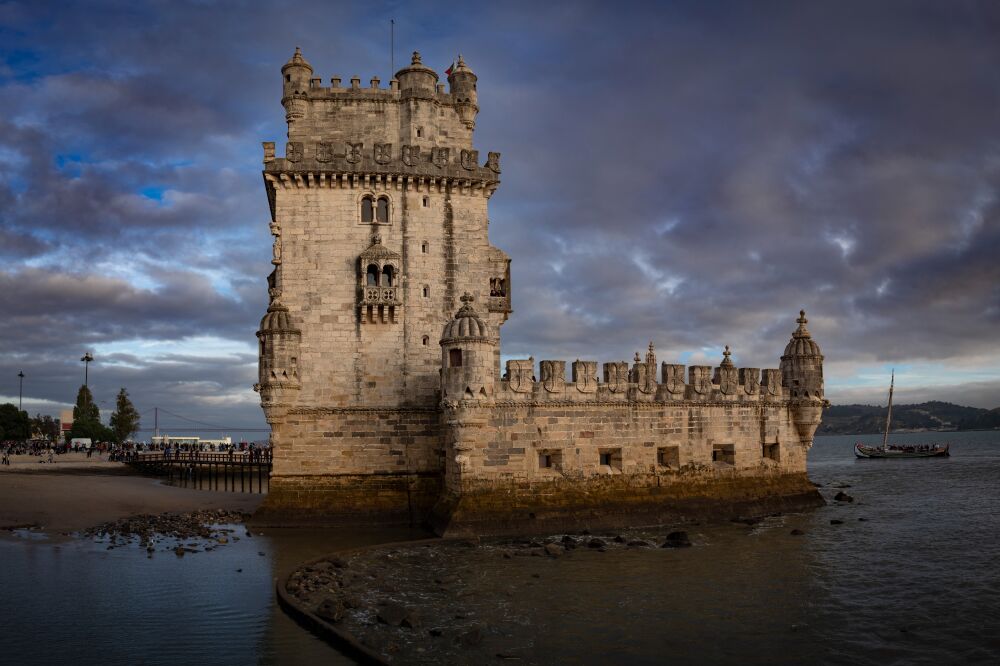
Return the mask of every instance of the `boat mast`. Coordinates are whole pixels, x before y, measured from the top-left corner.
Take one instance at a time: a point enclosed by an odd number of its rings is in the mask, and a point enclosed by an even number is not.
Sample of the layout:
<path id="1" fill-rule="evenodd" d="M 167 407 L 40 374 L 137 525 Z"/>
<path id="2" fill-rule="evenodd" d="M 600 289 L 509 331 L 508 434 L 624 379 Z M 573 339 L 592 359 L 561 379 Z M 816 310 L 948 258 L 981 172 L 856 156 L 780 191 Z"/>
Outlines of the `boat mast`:
<path id="1" fill-rule="evenodd" d="M 889 392 L 888 405 L 885 430 L 883 440 L 882 447 L 883 451 L 887 446 L 887 440 L 889 432 L 891 420 L 892 401 L 894 382 L 894 370 L 893 368 Z"/>

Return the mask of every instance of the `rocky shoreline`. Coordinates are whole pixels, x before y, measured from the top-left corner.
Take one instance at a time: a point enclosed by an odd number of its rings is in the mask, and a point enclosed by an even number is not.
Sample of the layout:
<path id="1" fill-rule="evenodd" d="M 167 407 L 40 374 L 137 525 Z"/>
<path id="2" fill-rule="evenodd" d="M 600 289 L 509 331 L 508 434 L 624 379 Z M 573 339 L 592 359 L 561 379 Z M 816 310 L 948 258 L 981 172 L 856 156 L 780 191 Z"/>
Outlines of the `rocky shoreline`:
<path id="1" fill-rule="evenodd" d="M 187 553 L 208 552 L 232 542 L 240 540 L 235 526 L 245 523 L 251 514 L 223 509 L 213 510 L 200 510 L 183 513 L 143 514 L 104 523 L 83 531 L 80 535 L 107 544 L 107 550 L 137 545 L 145 550 L 150 558 L 157 551 L 172 551 L 179 557 Z M 246 528 L 245 537 L 252 536 L 250 530 Z"/>
<path id="2" fill-rule="evenodd" d="M 513 660 L 523 663 L 544 663 L 544 655 L 533 655 L 531 610 L 517 603 L 524 589 L 541 587 L 560 560 L 574 560 L 599 566 L 604 553 L 638 554 L 665 560 L 696 544 L 685 530 L 655 530 L 592 534 L 588 531 L 551 535 L 541 538 L 430 540 L 408 544 L 392 544 L 332 555 L 302 566 L 278 584 L 278 594 L 284 605 L 319 634 L 332 638 L 364 660 L 385 663 L 478 663 Z M 744 524 L 757 524 L 758 518 Z"/>

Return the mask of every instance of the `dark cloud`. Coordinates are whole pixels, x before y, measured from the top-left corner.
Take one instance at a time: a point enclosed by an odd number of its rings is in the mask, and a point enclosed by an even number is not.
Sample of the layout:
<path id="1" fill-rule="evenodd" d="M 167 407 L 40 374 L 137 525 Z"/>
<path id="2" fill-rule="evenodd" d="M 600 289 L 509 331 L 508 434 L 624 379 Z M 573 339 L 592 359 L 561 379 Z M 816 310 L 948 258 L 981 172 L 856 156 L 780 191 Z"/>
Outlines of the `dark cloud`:
<path id="1" fill-rule="evenodd" d="M 974 403 L 991 399 L 1000 370 L 994 342 L 1000 316 L 1000 91 L 1000 7 L 991 2 L 553 3 L 400 6 L 396 4 L 188 2 L 164 3 L 0 3 L 0 229 L 0 371 L 7 378 L 26 366 L 32 398 L 69 402 L 80 382 L 78 356 L 92 346 L 109 351 L 94 365 L 97 388 L 108 394 L 127 384 L 141 405 L 157 405 L 214 422 L 262 423 L 252 395 L 254 330 L 263 309 L 270 248 L 258 142 L 284 137 L 278 69 L 298 43 L 320 77 L 387 75 L 387 18 L 396 18 L 397 66 L 413 47 L 440 70 L 460 51 L 481 79 L 477 147 L 503 152 L 503 185 L 491 201 L 491 239 L 513 257 L 514 315 L 504 328 L 504 353 L 539 358 L 627 359 L 652 338 L 664 359 L 715 361 L 730 343 L 740 364 L 774 367 L 802 306 L 828 358 L 832 396 L 854 397 L 869 390 L 855 379 L 859 368 L 916 362 L 948 374 L 913 389 Z"/>

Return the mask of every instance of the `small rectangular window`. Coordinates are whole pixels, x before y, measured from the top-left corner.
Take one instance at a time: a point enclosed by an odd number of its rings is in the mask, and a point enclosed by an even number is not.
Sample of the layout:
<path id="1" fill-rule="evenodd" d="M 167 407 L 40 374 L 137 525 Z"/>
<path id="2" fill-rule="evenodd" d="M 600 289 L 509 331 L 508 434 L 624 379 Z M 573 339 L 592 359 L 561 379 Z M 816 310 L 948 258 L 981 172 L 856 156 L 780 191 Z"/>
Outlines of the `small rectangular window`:
<path id="1" fill-rule="evenodd" d="M 546 449 L 544 450 L 540 450 L 538 456 L 538 464 L 539 470 L 557 470 L 561 468 L 562 460 L 562 454 L 561 450 L 555 449 Z"/>
<path id="2" fill-rule="evenodd" d="M 423 207 L 428 207 L 429 205 L 429 197 L 425 196 L 422 199 L 422 203 Z"/>
<path id="3" fill-rule="evenodd" d="M 603 472 L 621 472 L 622 468 L 622 448 L 609 448 L 607 449 L 599 449 L 599 463 Z"/>
<path id="4" fill-rule="evenodd" d="M 779 444 L 775 443 L 764 443 L 762 446 L 762 458 L 780 462 L 780 453 Z"/>
<path id="5" fill-rule="evenodd" d="M 657 448 L 657 464 L 661 467 L 675 470 L 680 467 L 679 446 L 668 446 Z"/>
<path id="6" fill-rule="evenodd" d="M 726 465 L 731 466 L 735 464 L 735 446 L 732 444 L 713 444 L 712 461 L 717 465 Z"/>
<path id="7" fill-rule="evenodd" d="M 463 364 L 463 359 L 462 350 L 458 349 L 450 349 L 449 352 L 449 367 L 461 367 Z"/>

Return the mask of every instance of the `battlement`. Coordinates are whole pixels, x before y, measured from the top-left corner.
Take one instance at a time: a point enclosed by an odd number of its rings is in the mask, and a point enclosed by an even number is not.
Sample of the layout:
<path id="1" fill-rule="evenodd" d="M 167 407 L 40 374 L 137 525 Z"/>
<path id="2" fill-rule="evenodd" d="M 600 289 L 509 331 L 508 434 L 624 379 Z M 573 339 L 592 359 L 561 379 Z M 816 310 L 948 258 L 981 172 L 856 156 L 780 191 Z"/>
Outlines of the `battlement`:
<path id="1" fill-rule="evenodd" d="M 366 142 L 366 151 L 374 150 L 375 169 L 393 154 L 408 168 L 419 168 L 425 164 L 432 170 L 459 163 L 467 170 L 477 168 L 478 154 L 473 148 L 472 137 L 479 108 L 477 100 L 477 78 L 459 56 L 458 65 L 448 69 L 448 88 L 438 81 L 438 74 L 421 62 L 419 53 L 414 52 L 411 64 L 397 72 L 384 88 L 379 77 L 371 77 L 365 87 L 360 77 L 354 75 L 345 86 L 341 77 L 331 77 L 329 86 L 324 86 L 321 78 L 313 76 L 312 68 L 297 48 L 293 58 L 282 67 L 282 104 L 285 108 L 290 150 L 284 159 L 291 164 L 316 157 L 321 164 L 334 161 L 338 155 L 358 157 L 355 147 Z M 360 158 L 348 161 L 358 170 L 364 164 Z M 499 163 L 493 160 L 494 174 L 499 172 Z"/>
<path id="2" fill-rule="evenodd" d="M 566 379 L 566 362 L 561 360 L 541 360 L 536 375 L 534 358 L 507 361 L 506 371 L 497 388 L 495 401 L 513 403 L 563 402 L 599 404 L 608 403 L 746 403 L 779 402 L 787 399 L 780 369 L 740 368 L 723 365 L 716 367 L 697 365 L 688 367 L 679 364 L 661 363 L 659 379 L 656 365 L 643 361 L 630 366 L 624 361 L 603 363 L 603 382 L 598 374 L 598 362 L 575 360 L 571 366 L 571 380 Z"/>

